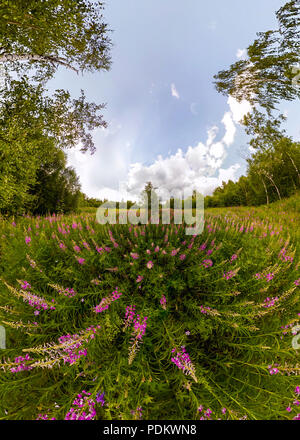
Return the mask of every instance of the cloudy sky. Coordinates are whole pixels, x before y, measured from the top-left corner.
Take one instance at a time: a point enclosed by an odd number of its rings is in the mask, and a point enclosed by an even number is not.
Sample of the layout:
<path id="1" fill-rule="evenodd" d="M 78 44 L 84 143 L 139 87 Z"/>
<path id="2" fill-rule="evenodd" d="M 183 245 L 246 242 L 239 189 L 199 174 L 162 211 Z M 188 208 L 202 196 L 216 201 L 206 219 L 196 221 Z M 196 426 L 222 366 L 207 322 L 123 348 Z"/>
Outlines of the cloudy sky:
<path id="1" fill-rule="evenodd" d="M 110 71 L 80 76 L 61 69 L 50 86 L 54 88 L 68 88 L 75 97 L 84 89 L 89 100 L 99 103 L 107 102 L 104 117 L 110 126 L 105 130 L 96 130 L 93 137 L 98 151 L 93 155 L 81 153 L 78 148 L 68 152 L 68 163 L 75 168 L 80 178 L 83 192 L 92 197 L 119 200 L 126 197 L 125 188 L 129 190 L 131 199 L 141 191 L 147 181 L 176 195 L 178 191 L 195 189 L 209 195 L 222 181 L 235 180 L 246 171 L 245 157 L 249 155 L 248 140 L 238 122 L 249 107 L 246 102 L 239 104 L 218 94 L 213 85 L 213 75 L 245 55 L 245 47 L 253 42 L 256 32 L 275 28 L 276 24 L 274 12 L 286 2 L 282 0 L 254 0 L 250 1 L 232 0 L 186 0 L 112 0 L 107 2 L 104 13 L 106 20 L 113 31 L 112 67 Z M 299 103 L 283 103 L 282 109 L 288 116 L 288 133 L 299 140 Z"/>

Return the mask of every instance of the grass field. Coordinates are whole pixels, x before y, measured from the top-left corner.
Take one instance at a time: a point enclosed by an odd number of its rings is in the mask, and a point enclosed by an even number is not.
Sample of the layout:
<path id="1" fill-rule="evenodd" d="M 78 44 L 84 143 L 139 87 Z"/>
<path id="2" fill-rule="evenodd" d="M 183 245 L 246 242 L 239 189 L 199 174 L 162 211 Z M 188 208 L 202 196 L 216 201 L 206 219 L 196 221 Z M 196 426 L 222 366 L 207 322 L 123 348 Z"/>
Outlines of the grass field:
<path id="1" fill-rule="evenodd" d="M 299 351 L 295 347 L 300 317 L 299 292 L 299 241 L 300 199 L 299 195 L 290 199 L 257 208 L 227 208 L 206 210 L 204 232 L 197 236 L 185 236 L 185 225 L 97 225 L 94 208 L 83 209 L 80 214 L 67 216 L 27 217 L 0 221 L 1 244 L 0 279 L 0 324 L 6 329 L 6 349 L 0 350 L 0 419 L 149 419 L 153 420 L 236 419 L 282 420 L 300 418 L 300 372 Z"/>

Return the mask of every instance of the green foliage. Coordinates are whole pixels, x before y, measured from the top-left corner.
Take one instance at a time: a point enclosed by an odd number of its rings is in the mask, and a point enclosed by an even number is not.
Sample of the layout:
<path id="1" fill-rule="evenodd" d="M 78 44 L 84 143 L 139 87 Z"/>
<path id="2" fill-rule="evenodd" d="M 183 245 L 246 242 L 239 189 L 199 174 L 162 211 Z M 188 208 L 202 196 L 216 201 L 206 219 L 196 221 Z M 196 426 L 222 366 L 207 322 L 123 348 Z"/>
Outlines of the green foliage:
<path id="1" fill-rule="evenodd" d="M 40 2 L 33 0 L 16 0 L 12 2 L 3 0 L 0 6 L 1 21 L 0 26 L 0 62 L 5 62 L 11 70 L 21 72 L 35 69 L 35 78 L 39 80 L 52 78 L 59 64 L 77 71 L 96 71 L 102 69 L 108 70 L 110 64 L 109 51 L 111 44 L 108 34 L 107 24 L 103 21 L 102 11 L 103 9 L 102 2 L 83 0 L 65 0 L 61 1 L 51 0 Z"/>
<path id="2" fill-rule="evenodd" d="M 287 210 L 298 203 L 289 202 L 253 209 L 245 208 L 207 212 L 204 231 L 200 236 L 186 237 L 183 225 L 103 226 L 96 223 L 95 215 L 65 216 L 42 218 L 18 218 L 15 223 L 1 222 L 1 264 L 0 323 L 6 327 L 8 335 L 7 347 L 0 362 L 0 417 L 4 419 L 35 419 L 39 413 L 60 419 L 64 418 L 77 394 L 84 389 L 91 393 L 91 399 L 104 390 L 106 404 L 96 406 L 97 419 L 132 419 L 139 417 L 137 409 L 142 406 L 143 418 L 155 420 L 187 420 L 202 417 L 198 410 L 201 405 L 213 411 L 211 418 L 236 419 L 291 419 L 297 414 L 293 405 L 299 372 L 299 354 L 292 347 L 292 326 L 299 322 L 299 288 L 296 283 L 299 265 L 299 251 L 294 247 L 300 235 L 297 228 L 299 213 Z M 91 326 L 98 327 L 93 340 L 85 336 L 87 353 L 71 365 L 62 359 L 67 356 L 57 339 L 63 335 L 86 334 Z M 143 341 L 130 364 L 128 355 L 136 336 L 132 323 L 124 330 L 126 306 L 135 305 L 137 314 L 148 319 Z M 191 359 L 190 370 L 195 372 L 187 376 L 172 361 L 172 348 L 185 347 Z M 14 357 L 30 354 L 26 366 L 35 365 L 32 370 L 12 373 Z M 27 304 L 30 291 L 50 306 L 35 316 L 36 307 Z M 94 307 L 100 304 L 108 304 L 108 308 L 96 314 Z M 112 291 L 123 293 L 116 300 L 111 299 Z M 75 296 L 64 294 L 66 288 L 74 289 Z M 269 374 L 273 367 L 278 369 L 278 374 Z M 285 410 L 289 405 L 293 407 L 291 414 Z M 226 407 L 226 415 L 220 411 Z M 25 280 L 32 286 L 26 287 Z"/>
<path id="3" fill-rule="evenodd" d="M 243 176 L 235 183 L 231 181 L 223 182 L 222 187 L 218 187 L 210 197 L 206 197 L 206 207 L 222 206 L 259 205 L 272 202 L 285 197 L 289 197 L 300 189 L 300 144 L 286 137 L 281 137 L 275 142 L 257 150 L 248 161 L 248 165 L 247 176 Z"/>
<path id="4" fill-rule="evenodd" d="M 298 0 L 288 1 L 276 14 L 278 22 L 278 29 L 264 32 L 257 33 L 258 38 L 247 48 L 247 59 L 236 62 L 227 70 L 222 71 L 215 75 L 215 84 L 218 91 L 226 96 L 230 95 L 234 97 L 239 101 L 245 99 L 255 107 L 260 107 L 266 110 L 269 117 L 276 108 L 276 105 L 282 100 L 292 100 L 300 97 L 300 89 L 292 80 L 297 78 L 299 72 L 300 58 L 300 5 Z"/>
<path id="5" fill-rule="evenodd" d="M 96 128 L 108 126 L 100 113 L 105 105 L 87 102 L 83 90 L 78 99 L 73 99 L 67 90 L 56 90 L 52 96 L 47 96 L 46 82 L 53 76 L 60 65 L 80 72 L 106 70 L 110 67 L 109 51 L 111 44 L 102 14 L 103 7 L 101 2 L 67 0 L 63 1 L 51 0 L 46 2 L 20 1 L 2 1 L 0 7 L 1 18 L 0 29 L 0 66 L 1 72 L 0 103 L 0 213 L 5 214 L 12 214 L 28 212 L 45 213 L 48 209 L 54 212 L 62 211 L 67 212 L 76 207 L 79 201 L 79 193 L 78 182 L 73 170 L 54 165 L 57 155 L 57 151 L 81 145 L 81 151 L 95 152 L 92 131 Z M 55 186 L 62 186 L 53 192 Z"/>

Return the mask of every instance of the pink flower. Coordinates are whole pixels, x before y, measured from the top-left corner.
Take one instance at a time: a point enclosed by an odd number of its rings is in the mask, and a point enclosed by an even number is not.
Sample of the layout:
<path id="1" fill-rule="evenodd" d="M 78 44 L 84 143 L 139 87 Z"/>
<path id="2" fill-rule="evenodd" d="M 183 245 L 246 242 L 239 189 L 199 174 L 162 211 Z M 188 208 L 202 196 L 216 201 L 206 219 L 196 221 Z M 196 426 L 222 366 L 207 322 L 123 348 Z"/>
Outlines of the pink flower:
<path id="1" fill-rule="evenodd" d="M 185 260 L 186 256 L 185 254 L 181 254 L 180 257 L 181 262 L 182 261 Z"/>
<path id="2" fill-rule="evenodd" d="M 204 260 L 202 263 L 205 268 L 211 267 L 213 264 L 212 260 L 210 259 L 206 259 L 208 260 Z"/>
<path id="3" fill-rule="evenodd" d="M 266 275 L 266 279 L 268 283 L 270 281 L 274 278 L 274 274 L 272 273 L 270 273 Z"/>
<path id="4" fill-rule="evenodd" d="M 85 259 L 83 258 L 78 258 L 77 256 L 77 260 L 79 264 L 83 265 L 85 261 Z"/>
<path id="5" fill-rule="evenodd" d="M 152 268 L 154 265 L 152 261 L 150 261 L 152 260 L 148 261 L 146 265 L 148 269 L 152 269 Z"/>
<path id="6" fill-rule="evenodd" d="M 137 283 L 141 282 L 143 280 L 143 276 L 139 275 L 136 280 Z"/>
<path id="7" fill-rule="evenodd" d="M 26 244 L 29 244 L 31 242 L 31 238 L 27 236 L 26 235 L 25 240 Z"/>
<path id="8" fill-rule="evenodd" d="M 165 295 L 162 295 L 161 300 L 160 298 L 160 303 L 162 307 L 162 308 L 166 310 L 166 301 L 167 303 Z"/>

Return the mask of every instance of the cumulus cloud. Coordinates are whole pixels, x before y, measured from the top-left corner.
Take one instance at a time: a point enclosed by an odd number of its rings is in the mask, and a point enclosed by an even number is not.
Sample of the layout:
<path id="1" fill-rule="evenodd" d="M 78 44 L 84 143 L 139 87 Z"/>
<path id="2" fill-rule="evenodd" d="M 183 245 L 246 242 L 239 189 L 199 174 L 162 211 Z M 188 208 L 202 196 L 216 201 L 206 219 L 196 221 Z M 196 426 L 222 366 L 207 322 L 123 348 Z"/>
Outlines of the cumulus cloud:
<path id="1" fill-rule="evenodd" d="M 239 102 L 234 98 L 230 96 L 227 102 L 230 108 L 230 113 L 231 111 L 232 118 L 235 123 L 239 123 L 243 118 L 246 114 L 252 111 L 252 107 L 250 103 L 246 100 L 241 100 L 243 101 Z"/>
<path id="2" fill-rule="evenodd" d="M 151 181 L 156 187 L 167 190 L 171 195 L 180 197 L 184 190 L 191 192 L 195 189 L 205 195 L 211 194 L 216 187 L 222 184 L 223 181 L 236 180 L 237 171 L 240 169 L 240 165 L 236 163 L 227 168 L 222 167 L 227 155 L 227 150 L 234 142 L 237 129 L 236 125 L 240 122 L 244 115 L 251 111 L 251 105 L 246 101 L 238 102 L 230 96 L 228 100 L 229 111 L 225 112 L 222 122 L 225 128 L 225 134 L 221 140 L 216 140 L 220 129 L 215 125 L 210 128 L 207 132 L 207 139 L 205 143 L 200 142 L 195 146 L 189 146 L 185 152 L 179 148 L 175 154 L 170 154 L 166 157 L 158 156 L 156 160 L 152 164 L 147 166 L 140 163 L 131 164 L 129 169 L 127 183 L 127 189 L 131 194 L 138 195 L 142 190 L 146 181 Z"/>
<path id="3" fill-rule="evenodd" d="M 225 130 L 223 137 L 219 135 L 219 127 L 215 125 L 208 129 L 206 141 L 189 147 L 184 150 L 180 148 L 173 154 L 169 153 L 166 157 L 159 155 L 152 164 L 146 165 L 140 162 L 133 163 L 131 159 L 132 153 L 131 142 L 119 143 L 120 137 L 115 135 L 123 128 L 117 125 L 112 127 L 109 131 L 105 130 L 100 133 L 101 137 L 96 143 L 101 145 L 94 156 L 84 155 L 77 150 L 73 150 L 68 154 L 69 164 L 74 166 L 80 177 L 83 191 L 90 196 L 112 200 L 137 200 L 147 181 L 151 181 L 154 185 L 159 188 L 162 199 L 164 190 L 175 197 L 181 197 L 184 191 L 191 192 L 195 189 L 205 195 L 211 194 L 216 187 L 221 185 L 223 181 L 236 180 L 240 165 L 236 163 L 224 168 L 224 162 L 228 155 L 228 148 L 233 145 L 237 129 L 236 125 L 251 108 L 250 104 L 246 101 L 239 103 L 232 97 L 228 98 L 229 111 L 225 112 L 222 120 Z"/>
<path id="4" fill-rule="evenodd" d="M 247 49 L 238 49 L 236 55 L 237 58 L 240 59 L 245 59 L 247 55 Z"/>
<path id="5" fill-rule="evenodd" d="M 178 99 L 180 98 L 180 96 L 178 92 L 174 83 L 172 83 L 171 86 L 171 92 L 172 96 Z"/>

